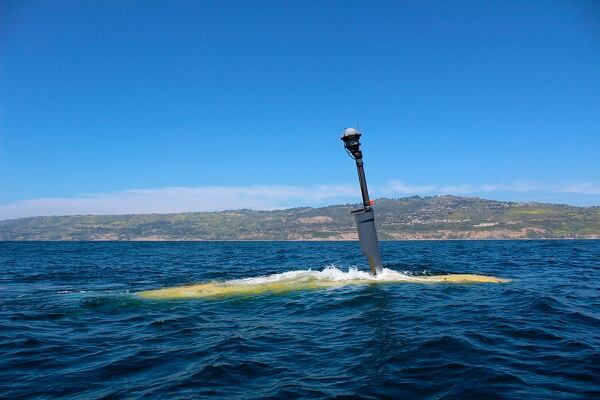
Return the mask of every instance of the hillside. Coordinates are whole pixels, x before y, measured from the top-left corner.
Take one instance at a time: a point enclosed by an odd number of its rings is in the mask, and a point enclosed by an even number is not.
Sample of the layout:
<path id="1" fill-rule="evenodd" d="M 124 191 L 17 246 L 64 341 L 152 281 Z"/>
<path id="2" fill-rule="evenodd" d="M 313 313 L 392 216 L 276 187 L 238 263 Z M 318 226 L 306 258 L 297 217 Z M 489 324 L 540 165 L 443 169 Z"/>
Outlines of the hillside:
<path id="1" fill-rule="evenodd" d="M 357 238 L 354 222 L 350 213 L 357 205 L 346 204 L 315 208 L 298 208 L 270 211 L 237 210 L 233 211 L 166 214 L 37 217 L 0 221 L 0 240 L 344 240 Z M 576 207 L 563 205 L 493 201 L 470 197 L 442 196 L 424 197 L 415 196 L 399 199 L 379 199 L 375 207 L 380 239 L 500 239 L 533 238 L 600 238 L 600 207 Z"/>

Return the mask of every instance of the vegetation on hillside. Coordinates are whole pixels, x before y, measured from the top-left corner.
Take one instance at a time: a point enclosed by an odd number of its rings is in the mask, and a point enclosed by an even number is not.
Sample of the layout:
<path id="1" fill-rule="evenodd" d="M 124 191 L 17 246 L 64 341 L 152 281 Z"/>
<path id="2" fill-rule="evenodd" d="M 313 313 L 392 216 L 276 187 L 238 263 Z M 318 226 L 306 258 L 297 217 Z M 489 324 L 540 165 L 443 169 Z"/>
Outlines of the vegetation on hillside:
<path id="1" fill-rule="evenodd" d="M 37 217 L 0 221 L 0 240 L 335 240 L 356 239 L 356 231 L 350 211 L 359 206 L 346 204 L 315 208 L 308 207 L 271 211 L 237 210 L 233 211 L 166 214 L 65 216 Z M 481 239 L 526 238 L 600 238 L 600 207 L 576 207 L 563 205 L 493 201 L 470 197 L 442 196 L 424 197 L 414 196 L 400 199 L 379 199 L 375 206 L 379 235 L 381 239 Z"/>

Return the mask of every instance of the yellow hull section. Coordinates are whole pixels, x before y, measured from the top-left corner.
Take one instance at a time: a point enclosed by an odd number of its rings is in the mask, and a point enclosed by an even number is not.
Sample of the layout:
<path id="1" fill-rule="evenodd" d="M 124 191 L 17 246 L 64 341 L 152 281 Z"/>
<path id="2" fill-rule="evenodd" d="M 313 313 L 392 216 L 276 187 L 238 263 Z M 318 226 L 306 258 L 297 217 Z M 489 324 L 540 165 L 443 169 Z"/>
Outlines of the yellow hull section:
<path id="1" fill-rule="evenodd" d="M 389 284 L 396 283 L 430 284 L 449 283 L 463 284 L 480 283 L 507 283 L 511 280 L 489 276 L 466 274 L 455 274 L 431 276 L 409 276 L 386 268 L 380 276 L 372 276 L 364 272 L 353 270 L 345 273 L 332 266 L 322 271 L 295 271 L 263 277 L 242 279 L 222 282 L 211 282 L 192 285 L 144 291 L 137 293 L 139 297 L 147 299 L 183 299 L 206 298 L 218 298 L 234 296 L 250 296 L 268 293 L 276 294 L 302 290 L 313 290 L 354 285 Z"/>

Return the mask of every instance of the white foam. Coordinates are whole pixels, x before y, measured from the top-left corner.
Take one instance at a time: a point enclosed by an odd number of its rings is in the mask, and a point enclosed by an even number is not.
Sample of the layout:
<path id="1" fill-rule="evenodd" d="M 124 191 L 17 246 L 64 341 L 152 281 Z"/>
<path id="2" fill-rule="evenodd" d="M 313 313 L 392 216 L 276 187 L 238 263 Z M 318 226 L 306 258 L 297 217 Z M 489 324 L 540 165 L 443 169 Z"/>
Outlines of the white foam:
<path id="1" fill-rule="evenodd" d="M 265 284 L 279 282 L 327 281 L 335 282 L 350 281 L 381 281 L 390 282 L 410 280 L 414 278 L 397 271 L 385 268 L 381 274 L 375 276 L 365 271 L 361 271 L 354 267 L 349 268 L 348 272 L 345 272 L 333 265 L 329 265 L 320 271 L 310 269 L 306 270 L 299 270 L 263 276 L 226 281 L 227 284 Z"/>

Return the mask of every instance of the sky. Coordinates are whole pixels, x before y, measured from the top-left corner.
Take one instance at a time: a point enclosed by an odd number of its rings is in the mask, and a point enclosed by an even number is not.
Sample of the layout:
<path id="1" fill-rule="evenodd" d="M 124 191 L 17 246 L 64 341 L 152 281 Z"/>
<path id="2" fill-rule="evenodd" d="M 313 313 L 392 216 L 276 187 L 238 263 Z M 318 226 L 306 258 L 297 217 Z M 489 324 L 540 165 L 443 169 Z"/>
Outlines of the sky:
<path id="1" fill-rule="evenodd" d="M 372 197 L 451 194 L 505 200 L 562 203 L 581 206 L 600 205 L 600 6 L 595 1 L 359 1 L 93 1 L 5 1 L 0 2 L 0 220 L 39 215 L 136 213 L 202 211 L 244 208 L 269 209 L 361 201 L 354 164 L 344 151 L 339 137 L 345 127 L 360 126 L 366 172 Z"/>

